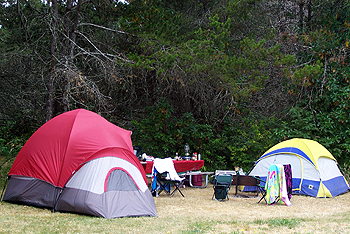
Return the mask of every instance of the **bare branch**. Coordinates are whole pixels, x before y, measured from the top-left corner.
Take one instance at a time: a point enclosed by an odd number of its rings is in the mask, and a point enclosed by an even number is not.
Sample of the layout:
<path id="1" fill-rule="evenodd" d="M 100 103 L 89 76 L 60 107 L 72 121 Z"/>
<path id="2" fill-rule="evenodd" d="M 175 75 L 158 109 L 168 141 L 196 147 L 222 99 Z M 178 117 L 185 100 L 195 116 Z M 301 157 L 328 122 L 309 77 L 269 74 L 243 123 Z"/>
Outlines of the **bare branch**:
<path id="1" fill-rule="evenodd" d="M 109 28 L 103 26 L 90 23 L 81 23 L 77 25 L 79 26 L 77 27 L 82 26 L 91 26 L 99 28 L 110 31 L 115 32 L 122 34 L 124 34 L 133 36 L 137 37 L 136 35 L 121 31 Z"/>

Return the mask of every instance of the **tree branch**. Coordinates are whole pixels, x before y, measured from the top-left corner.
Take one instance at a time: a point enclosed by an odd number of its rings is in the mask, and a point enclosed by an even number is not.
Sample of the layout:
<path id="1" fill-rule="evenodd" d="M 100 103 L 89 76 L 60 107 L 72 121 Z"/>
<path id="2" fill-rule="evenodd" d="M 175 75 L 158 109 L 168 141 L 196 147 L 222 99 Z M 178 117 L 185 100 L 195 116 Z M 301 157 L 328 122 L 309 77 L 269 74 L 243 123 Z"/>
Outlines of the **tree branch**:
<path id="1" fill-rule="evenodd" d="M 81 23 L 77 25 L 79 26 L 77 27 L 82 26 L 91 26 L 99 28 L 110 31 L 115 32 L 122 34 L 124 34 L 134 36 L 136 37 L 136 35 L 121 31 L 113 29 L 98 25 L 90 23 Z"/>

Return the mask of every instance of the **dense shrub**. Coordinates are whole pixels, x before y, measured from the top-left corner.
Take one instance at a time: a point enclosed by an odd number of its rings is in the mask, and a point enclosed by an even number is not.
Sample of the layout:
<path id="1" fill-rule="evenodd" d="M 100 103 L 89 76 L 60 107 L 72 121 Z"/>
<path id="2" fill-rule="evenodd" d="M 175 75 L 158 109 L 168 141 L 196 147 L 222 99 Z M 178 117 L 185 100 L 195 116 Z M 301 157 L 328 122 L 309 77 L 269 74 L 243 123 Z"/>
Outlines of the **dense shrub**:
<path id="1" fill-rule="evenodd" d="M 182 157 L 184 154 L 184 144 L 189 143 L 191 152 L 200 153 L 205 162 L 205 166 L 202 170 L 232 169 L 236 166 L 241 167 L 248 172 L 253 163 L 267 148 L 273 144 L 272 135 L 266 126 L 272 126 L 261 120 L 254 120 L 252 123 L 250 119 L 238 121 L 227 121 L 222 124 L 222 128 L 213 129 L 211 125 L 198 123 L 194 118 L 192 113 L 186 113 L 182 116 L 176 117 L 168 102 L 164 100 L 153 107 L 149 107 L 147 118 L 137 121 L 133 121 L 133 132 L 132 136 L 134 145 L 142 146 L 144 152 L 148 155 L 161 158 L 168 157 L 174 157 L 177 151 Z"/>
<path id="2" fill-rule="evenodd" d="M 5 122 L 1 128 L 0 143 L 0 186 L 1 191 L 5 183 L 8 174 L 15 158 L 28 138 L 28 134 L 30 134 L 30 131 L 25 132 L 23 124 L 15 122 Z"/>

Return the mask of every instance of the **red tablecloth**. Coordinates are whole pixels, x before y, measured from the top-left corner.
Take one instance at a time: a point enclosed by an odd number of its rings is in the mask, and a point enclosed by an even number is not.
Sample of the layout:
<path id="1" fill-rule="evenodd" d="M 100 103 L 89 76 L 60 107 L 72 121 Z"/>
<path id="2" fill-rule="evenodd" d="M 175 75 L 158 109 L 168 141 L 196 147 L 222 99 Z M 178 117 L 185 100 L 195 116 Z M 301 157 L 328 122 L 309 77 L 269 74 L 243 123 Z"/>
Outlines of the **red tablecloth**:
<path id="1" fill-rule="evenodd" d="M 178 173 L 180 172 L 193 171 L 198 170 L 204 166 L 204 160 L 199 160 L 191 161 L 193 160 L 187 161 L 177 161 L 173 160 L 175 169 Z M 152 173 L 153 161 L 149 161 L 145 162 L 141 162 L 142 165 L 147 175 Z"/>

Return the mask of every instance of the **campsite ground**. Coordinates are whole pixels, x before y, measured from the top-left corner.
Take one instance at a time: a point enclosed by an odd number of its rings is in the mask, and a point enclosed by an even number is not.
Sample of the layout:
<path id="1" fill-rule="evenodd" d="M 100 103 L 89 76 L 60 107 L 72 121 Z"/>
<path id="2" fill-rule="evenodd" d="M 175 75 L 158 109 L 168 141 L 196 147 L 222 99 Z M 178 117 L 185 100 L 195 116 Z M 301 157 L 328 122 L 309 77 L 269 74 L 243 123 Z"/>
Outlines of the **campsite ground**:
<path id="1" fill-rule="evenodd" d="M 249 198 L 234 197 L 232 188 L 228 201 L 220 202 L 212 199 L 213 189 L 210 185 L 206 189 L 190 188 L 181 189 L 186 196 L 184 199 L 178 192 L 170 199 L 163 193 L 155 199 L 158 217 L 142 217 L 134 218 L 106 219 L 66 213 L 53 213 L 49 210 L 1 202 L 0 207 L 0 233 L 350 233 L 350 192 L 333 198 L 315 198 L 303 196 L 293 196 L 290 207 L 280 204 L 268 206 L 263 202 L 257 204 L 258 198 L 251 193 Z"/>

